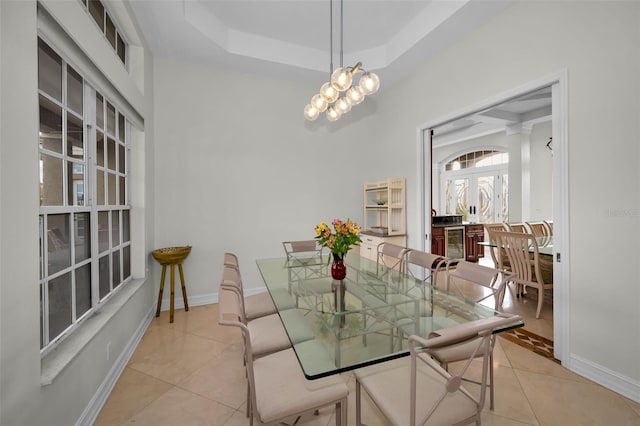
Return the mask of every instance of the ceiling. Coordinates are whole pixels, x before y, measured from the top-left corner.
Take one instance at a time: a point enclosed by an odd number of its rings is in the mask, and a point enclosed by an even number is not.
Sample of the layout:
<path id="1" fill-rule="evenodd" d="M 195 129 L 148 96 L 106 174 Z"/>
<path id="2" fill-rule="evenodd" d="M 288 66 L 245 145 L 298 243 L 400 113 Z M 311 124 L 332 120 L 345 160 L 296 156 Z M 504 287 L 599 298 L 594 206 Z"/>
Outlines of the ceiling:
<path id="1" fill-rule="evenodd" d="M 333 15 L 330 15 L 330 0 L 128 0 L 138 24 L 154 55 L 223 67 L 242 73 L 255 73 L 319 86 L 328 79 L 330 64 L 330 16 L 333 16 L 333 68 L 340 66 L 340 0 L 333 0 Z M 343 64 L 351 67 L 360 60 L 367 71 L 374 71 L 381 77 L 381 93 L 410 74 L 414 68 L 426 62 L 437 53 L 484 24 L 510 4 L 514 0 L 343 0 Z M 495 132 L 513 124 L 541 119 L 545 114 L 550 115 L 551 101 L 550 89 L 544 90 L 436 128 L 435 144 L 444 145 Z"/>

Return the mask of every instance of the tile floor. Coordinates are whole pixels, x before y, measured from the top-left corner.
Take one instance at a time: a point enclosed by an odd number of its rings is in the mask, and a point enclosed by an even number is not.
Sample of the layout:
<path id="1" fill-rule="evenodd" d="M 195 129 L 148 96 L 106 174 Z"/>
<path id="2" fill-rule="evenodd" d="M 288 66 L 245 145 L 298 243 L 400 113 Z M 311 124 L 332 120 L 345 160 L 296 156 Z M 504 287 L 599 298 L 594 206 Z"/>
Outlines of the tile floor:
<path id="1" fill-rule="evenodd" d="M 96 426 L 133 424 L 158 426 L 189 425 L 249 425 L 245 414 L 246 384 L 243 371 L 239 330 L 217 325 L 217 305 L 192 307 L 189 312 L 176 311 L 175 322 L 170 325 L 167 311 L 153 320 L 95 422 Z M 495 350 L 496 406 L 494 412 L 485 407 L 482 422 L 487 425 L 640 425 L 640 405 L 570 372 L 559 365 L 499 337 Z M 298 423 L 304 425 L 335 425 L 332 409 L 324 408 L 318 415 L 304 418 Z M 374 406 L 365 399 L 363 406 L 363 420 L 370 426 L 387 424 Z M 350 388 L 348 425 L 355 425 L 355 380 L 351 374 L 343 374 Z"/>

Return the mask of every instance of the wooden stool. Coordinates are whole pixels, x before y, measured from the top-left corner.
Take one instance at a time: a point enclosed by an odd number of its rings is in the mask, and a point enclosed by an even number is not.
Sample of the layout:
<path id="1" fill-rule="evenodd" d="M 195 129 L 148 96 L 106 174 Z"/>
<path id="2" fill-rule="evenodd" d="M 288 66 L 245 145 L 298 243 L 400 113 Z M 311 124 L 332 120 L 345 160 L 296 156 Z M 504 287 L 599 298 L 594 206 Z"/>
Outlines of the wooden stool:
<path id="1" fill-rule="evenodd" d="M 170 266 L 170 323 L 174 323 L 174 298 L 175 276 L 175 267 L 177 264 L 179 271 L 185 311 L 189 310 L 182 264 L 189 254 L 191 250 L 191 246 L 184 246 L 182 247 L 172 247 L 159 249 L 152 251 L 152 257 L 162 265 L 161 279 L 157 304 L 156 317 L 159 317 L 161 306 L 167 266 Z"/>

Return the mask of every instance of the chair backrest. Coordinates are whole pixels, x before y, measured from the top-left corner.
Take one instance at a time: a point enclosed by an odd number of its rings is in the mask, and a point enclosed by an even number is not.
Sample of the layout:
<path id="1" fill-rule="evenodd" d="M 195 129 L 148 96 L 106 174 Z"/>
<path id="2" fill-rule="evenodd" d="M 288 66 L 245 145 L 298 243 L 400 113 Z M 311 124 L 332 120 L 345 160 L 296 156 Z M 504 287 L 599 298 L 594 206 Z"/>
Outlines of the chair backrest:
<path id="1" fill-rule="evenodd" d="M 319 246 L 316 240 L 300 240 L 296 241 L 284 241 L 282 244 L 287 257 L 288 259 L 297 254 L 313 255 L 311 256 L 322 255 L 322 246 Z"/>
<path id="2" fill-rule="evenodd" d="M 423 281 L 428 281 L 433 284 L 437 284 L 438 272 L 443 271 L 446 263 L 448 259 L 442 256 L 413 249 L 407 249 L 405 252 L 405 256 L 404 260 L 405 264 L 405 271 L 412 276 L 415 274 L 411 270 L 410 265 L 414 265 L 423 268 L 424 274 Z"/>
<path id="3" fill-rule="evenodd" d="M 234 253 L 226 252 L 224 254 L 224 265 L 226 266 L 230 266 L 234 267 L 239 270 L 239 264 L 238 257 Z"/>
<path id="4" fill-rule="evenodd" d="M 409 345 L 411 356 L 410 405 L 410 424 L 424 424 L 431 416 L 449 393 L 459 392 L 476 403 L 478 419 L 484 404 L 492 333 L 494 329 L 510 325 L 522 319 L 518 315 L 508 314 L 500 314 L 493 317 L 472 321 L 432 332 L 427 340 L 417 335 L 409 336 Z M 416 419 L 417 394 L 417 380 L 418 362 L 423 362 L 437 374 L 442 380 L 434 380 L 434 396 L 430 399 L 435 401 L 423 419 Z M 470 344 L 471 341 L 476 349 L 469 352 L 469 357 L 462 368 L 454 373 L 444 370 L 441 366 L 428 356 L 417 356 L 423 353 L 428 354 L 430 350 L 448 347 L 452 348 Z M 481 389 L 479 399 L 473 396 L 461 386 L 462 381 L 473 360 L 482 353 L 482 362 Z M 441 386 L 441 395 L 439 398 L 435 392 L 438 382 Z M 421 404 L 426 403 L 421 400 Z"/>
<path id="5" fill-rule="evenodd" d="M 514 279 L 517 283 L 536 286 L 537 287 L 544 284 L 540 268 L 539 249 L 536 239 L 533 234 L 514 232 L 498 232 L 496 235 L 498 239 L 498 243 L 506 252 L 509 259 L 511 269 L 514 274 Z"/>
<path id="6" fill-rule="evenodd" d="M 481 302 L 493 296 L 494 300 L 493 309 L 498 310 L 502 304 L 503 294 L 507 282 L 513 278 L 513 273 L 467 261 L 460 260 L 454 262 L 448 261 L 446 269 L 446 287 L 449 292 L 454 292 L 460 294 L 466 298 L 477 303 Z"/>
<path id="7" fill-rule="evenodd" d="M 487 233 L 488 240 L 491 244 L 496 242 L 495 232 L 502 232 L 507 230 L 505 223 L 493 223 L 491 224 L 485 224 L 483 225 Z M 496 243 L 495 247 L 494 245 L 489 247 L 490 254 L 495 266 L 500 269 L 504 268 L 503 267 L 503 260 L 500 256 L 500 250 Z"/>
<path id="8" fill-rule="evenodd" d="M 222 280 L 221 278 L 220 288 L 224 288 L 233 291 L 238 295 L 240 308 L 238 316 L 242 323 L 246 324 L 247 322 L 244 301 L 244 295 L 243 286 L 239 270 L 231 266 L 226 265 L 223 267 Z"/>
<path id="9" fill-rule="evenodd" d="M 505 224 L 506 228 L 506 231 L 510 232 L 514 232 L 527 233 L 528 231 L 524 223 L 507 223 Z"/>
<path id="10" fill-rule="evenodd" d="M 403 263 L 404 255 L 407 250 L 405 247 L 390 243 L 384 242 L 377 245 L 377 261 L 379 266 L 386 266 L 387 268 L 396 269 L 402 272 L 404 267 Z"/>
<path id="11" fill-rule="evenodd" d="M 553 236 L 553 221 L 551 220 L 545 220 L 544 222 L 547 226 L 549 230 L 551 236 Z"/>
<path id="12" fill-rule="evenodd" d="M 540 221 L 536 222 L 525 222 L 526 225 L 529 229 L 531 234 L 532 233 L 535 237 L 544 237 L 549 236 L 549 230 L 544 222 Z"/>

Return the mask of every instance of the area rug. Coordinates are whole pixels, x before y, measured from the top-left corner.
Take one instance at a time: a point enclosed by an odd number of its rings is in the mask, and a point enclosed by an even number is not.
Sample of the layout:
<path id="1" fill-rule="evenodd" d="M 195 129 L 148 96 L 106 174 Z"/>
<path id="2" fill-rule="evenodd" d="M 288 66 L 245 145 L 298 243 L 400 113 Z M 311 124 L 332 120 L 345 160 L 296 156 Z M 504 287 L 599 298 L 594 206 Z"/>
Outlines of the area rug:
<path id="1" fill-rule="evenodd" d="M 500 333 L 500 336 L 520 346 L 533 351 L 533 352 L 560 364 L 560 361 L 554 358 L 553 341 L 522 328 L 519 328 Z"/>

